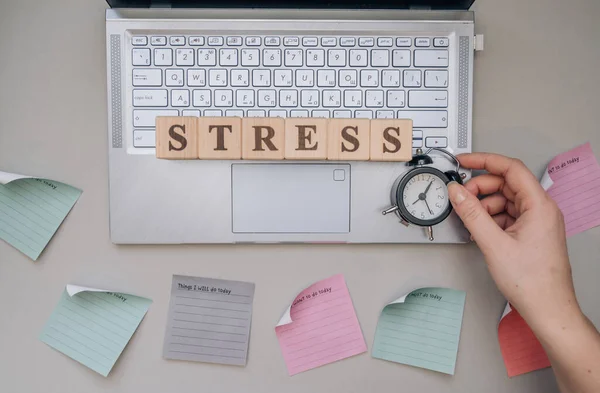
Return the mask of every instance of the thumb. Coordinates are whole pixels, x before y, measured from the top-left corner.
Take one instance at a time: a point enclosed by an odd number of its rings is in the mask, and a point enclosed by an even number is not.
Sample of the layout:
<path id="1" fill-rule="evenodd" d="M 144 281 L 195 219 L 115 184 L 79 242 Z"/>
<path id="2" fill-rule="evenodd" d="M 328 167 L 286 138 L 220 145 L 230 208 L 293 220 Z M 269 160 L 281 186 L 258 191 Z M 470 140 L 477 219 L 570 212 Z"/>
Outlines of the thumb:
<path id="1" fill-rule="evenodd" d="M 484 208 L 478 199 L 461 185 L 453 181 L 448 184 L 449 198 L 457 214 L 461 219 L 475 241 L 484 253 L 498 247 L 503 241 L 506 235 Z"/>

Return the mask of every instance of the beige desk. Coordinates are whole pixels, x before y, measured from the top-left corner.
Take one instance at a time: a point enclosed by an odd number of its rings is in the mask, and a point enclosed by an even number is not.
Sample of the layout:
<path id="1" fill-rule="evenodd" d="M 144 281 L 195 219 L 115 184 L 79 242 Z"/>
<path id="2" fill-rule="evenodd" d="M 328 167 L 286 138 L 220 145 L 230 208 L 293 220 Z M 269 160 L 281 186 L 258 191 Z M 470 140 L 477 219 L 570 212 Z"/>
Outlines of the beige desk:
<path id="1" fill-rule="evenodd" d="M 487 272 L 476 246 L 208 246 L 114 246 L 108 237 L 108 211 L 104 15 L 105 3 L 101 0 L 0 0 L 0 170 L 34 174 L 62 180 L 85 190 L 81 198 L 37 264 L 0 240 L 0 392 L 80 393 L 113 392 L 125 393 L 224 392 L 486 392 L 553 392 L 557 389 L 550 369 L 508 380 L 497 344 L 496 327 L 504 302 Z M 600 3 L 596 0 L 476 0 L 476 31 L 485 34 L 486 50 L 475 57 L 475 149 L 519 156 L 539 175 L 552 155 L 588 140 L 600 156 Z M 370 348 L 381 306 L 395 294 L 399 285 L 412 277 L 430 278 L 447 286 L 467 290 L 467 299 L 455 377 L 374 359 L 365 354 L 288 378 L 273 328 L 287 304 L 304 285 L 336 273 L 344 273 L 367 341 Z M 245 368 L 163 360 L 161 356 L 171 279 L 173 273 L 246 280 L 257 283 L 248 364 Z M 120 289 L 149 297 L 155 300 L 142 324 L 109 377 L 104 378 L 41 343 L 37 337 L 68 282 Z M 600 229 L 595 229 L 569 239 L 570 253 L 579 300 L 590 318 L 599 327 Z"/>

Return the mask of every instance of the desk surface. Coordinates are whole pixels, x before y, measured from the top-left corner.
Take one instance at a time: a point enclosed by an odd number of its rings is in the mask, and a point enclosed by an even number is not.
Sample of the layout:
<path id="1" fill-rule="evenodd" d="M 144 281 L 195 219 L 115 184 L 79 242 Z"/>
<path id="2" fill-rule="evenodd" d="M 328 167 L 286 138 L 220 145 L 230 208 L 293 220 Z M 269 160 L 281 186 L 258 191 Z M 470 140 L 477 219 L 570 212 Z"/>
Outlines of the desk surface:
<path id="1" fill-rule="evenodd" d="M 85 190 L 81 198 L 37 264 L 6 244 L 0 241 L 0 385 L 8 392 L 173 392 L 177 391 L 244 392 L 351 392 L 403 390 L 429 392 L 557 392 L 551 369 L 508 380 L 497 343 L 496 326 L 505 303 L 487 272 L 476 246 L 379 245 L 335 246 L 302 245 L 176 246 L 115 246 L 109 240 L 108 215 L 104 9 L 103 0 L 0 1 L 0 170 L 57 178 Z M 600 156 L 599 108 L 600 4 L 597 0 L 479 0 L 475 3 L 476 31 L 485 34 L 486 50 L 476 56 L 475 72 L 474 147 L 476 151 L 493 151 L 521 158 L 539 175 L 552 156 L 588 140 Z M 365 354 L 288 378 L 273 328 L 287 304 L 305 285 L 336 273 L 345 275 L 367 343 L 371 346 L 381 306 L 411 277 L 423 278 L 468 292 L 455 377 L 374 359 Z M 164 360 L 161 356 L 172 274 L 198 275 L 256 282 L 256 292 L 248 365 L 244 368 Z M 37 340 L 66 283 L 119 289 L 153 298 L 150 311 L 108 378 L 101 377 Z M 589 317 L 599 327 L 600 227 L 569 239 L 569 248 L 578 297 Z"/>

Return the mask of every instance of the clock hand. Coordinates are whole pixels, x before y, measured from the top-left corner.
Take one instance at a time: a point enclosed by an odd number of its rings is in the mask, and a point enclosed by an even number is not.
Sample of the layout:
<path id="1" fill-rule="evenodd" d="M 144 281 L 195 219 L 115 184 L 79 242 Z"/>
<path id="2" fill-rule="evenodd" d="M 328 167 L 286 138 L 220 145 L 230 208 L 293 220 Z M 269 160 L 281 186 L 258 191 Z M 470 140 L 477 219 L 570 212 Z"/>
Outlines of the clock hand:
<path id="1" fill-rule="evenodd" d="M 433 181 L 431 181 L 427 187 L 424 192 L 424 194 L 428 194 L 427 193 L 432 185 Z"/>
<path id="2" fill-rule="evenodd" d="M 418 199 L 414 202 L 411 204 L 413 205 L 420 201 L 421 199 L 420 198 Z"/>
<path id="3" fill-rule="evenodd" d="M 424 201 L 431 215 L 433 215 L 433 212 L 430 208 L 426 199 Z"/>

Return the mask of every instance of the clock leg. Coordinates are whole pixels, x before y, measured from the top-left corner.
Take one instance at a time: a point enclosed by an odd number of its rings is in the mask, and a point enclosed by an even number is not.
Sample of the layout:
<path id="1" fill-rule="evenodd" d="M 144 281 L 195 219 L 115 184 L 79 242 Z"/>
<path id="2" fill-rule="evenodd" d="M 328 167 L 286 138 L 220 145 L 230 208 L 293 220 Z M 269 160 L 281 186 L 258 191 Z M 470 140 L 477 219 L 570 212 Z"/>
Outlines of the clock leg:
<path id="1" fill-rule="evenodd" d="M 427 235 L 430 241 L 434 241 L 433 230 L 432 226 L 427 226 L 426 229 Z"/>

